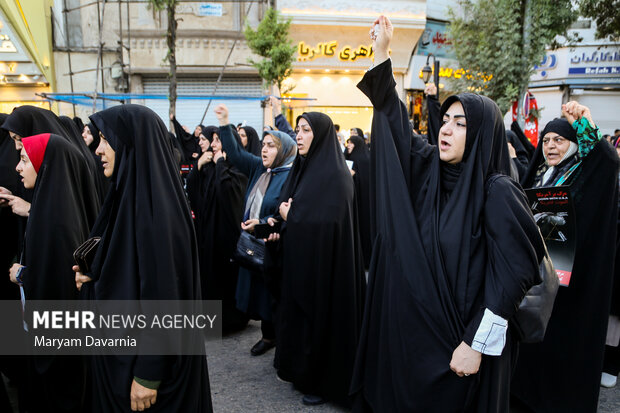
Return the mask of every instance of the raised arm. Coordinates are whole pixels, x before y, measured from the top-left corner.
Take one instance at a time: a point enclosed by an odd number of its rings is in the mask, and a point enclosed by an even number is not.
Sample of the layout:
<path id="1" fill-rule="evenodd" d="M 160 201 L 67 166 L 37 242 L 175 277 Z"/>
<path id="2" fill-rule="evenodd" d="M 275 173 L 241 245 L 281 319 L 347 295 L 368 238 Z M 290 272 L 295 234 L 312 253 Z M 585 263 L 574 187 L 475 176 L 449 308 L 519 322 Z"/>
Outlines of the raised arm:
<path id="1" fill-rule="evenodd" d="M 586 156 L 602 138 L 600 131 L 596 126 L 592 119 L 590 111 L 588 107 L 580 104 L 574 100 L 562 105 L 562 112 L 563 114 L 576 131 L 579 150 L 579 153 L 582 158 Z"/>
<path id="2" fill-rule="evenodd" d="M 273 114 L 274 118 L 275 126 L 278 130 L 288 134 L 290 136 L 295 140 L 297 135 L 285 117 L 281 114 L 281 104 L 279 99 L 272 96 L 270 99 Z"/>
<path id="3" fill-rule="evenodd" d="M 373 40 L 373 47 L 375 51 L 375 66 L 367 72 L 361 81 L 357 86 L 372 102 L 374 110 L 372 135 L 374 148 L 376 139 L 392 139 L 399 158 L 404 175 L 408 182 L 412 174 L 411 167 L 412 152 L 428 152 L 431 146 L 424 142 L 420 137 L 414 136 L 411 130 L 407 111 L 405 106 L 399 98 L 395 89 L 396 83 L 393 76 L 391 62 L 388 56 L 389 45 L 392 37 L 393 29 L 388 17 L 382 16 L 374 22 L 379 25 L 380 29 Z"/>
<path id="4" fill-rule="evenodd" d="M 428 132 L 427 134 L 429 143 L 436 145 L 440 127 L 441 127 L 442 120 L 440 116 L 440 109 L 441 105 L 439 101 L 437 89 L 433 83 L 429 83 L 426 87 L 424 92 L 426 95 L 426 99 L 428 114 Z"/>
<path id="5" fill-rule="evenodd" d="M 222 150 L 227 154 L 227 159 L 245 175 L 249 177 L 253 174 L 256 169 L 262 168 L 262 162 L 261 158 L 250 153 L 241 148 L 237 141 L 233 136 L 231 126 L 228 117 L 228 108 L 224 105 L 218 105 L 215 112 L 220 124 L 219 133 L 219 137 L 222 144 Z"/>

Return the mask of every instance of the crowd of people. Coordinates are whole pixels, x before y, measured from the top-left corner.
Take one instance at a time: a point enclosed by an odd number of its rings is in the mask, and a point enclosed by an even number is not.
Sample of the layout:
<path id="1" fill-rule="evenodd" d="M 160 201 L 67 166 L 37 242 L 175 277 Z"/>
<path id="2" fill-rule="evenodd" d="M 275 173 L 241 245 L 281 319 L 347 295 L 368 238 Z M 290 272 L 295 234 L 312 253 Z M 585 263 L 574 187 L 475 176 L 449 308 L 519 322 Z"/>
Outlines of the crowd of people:
<path id="1" fill-rule="evenodd" d="M 219 125 L 198 125 L 192 133 L 171 116 L 172 133 L 155 113 L 142 105 L 124 104 L 92 114 L 87 124 L 29 105 L 0 116 L 0 264 L 6 273 L 0 287 L 0 299 L 48 300 L 221 300 L 224 334 L 244 329 L 250 319 L 260 320 L 262 337 L 248 352 L 258 357 L 275 348 L 273 373 L 302 392 L 304 405 L 333 402 L 360 412 L 509 412 L 511 407 L 530 412 L 575 411 L 596 413 L 600 385 L 613 385 L 620 369 L 620 287 L 617 243 L 620 136 L 603 138 L 588 108 L 573 101 L 562 105 L 562 117 L 547 123 L 535 148 L 515 122 L 508 131 L 495 101 L 473 93 L 454 94 L 442 103 L 428 91 L 429 131 L 424 137 L 413 131 L 405 106 L 398 97 L 388 50 L 394 33 L 390 20 L 381 15 L 371 31 L 375 61 L 357 86 L 374 105 L 370 143 L 355 126 L 347 140 L 326 114 L 308 111 L 297 117 L 294 130 L 280 110 L 279 100 L 272 98 L 275 128 L 265 126 L 261 137 L 253 127 L 232 124 L 226 105 L 214 109 Z M 125 411 L 212 412 L 207 359 L 203 356 L 93 356 L 32 356 L 18 360 L 0 357 L 0 370 L 18 385 L 20 412 L 121 412 Z M 548 253 L 523 188 L 565 187 L 574 201 L 576 248 L 570 285 L 559 288 L 543 342 L 523 344 L 513 322 L 526 292 L 541 282 L 540 264 Z M 90 237 L 101 237 L 90 269 L 73 262 L 73 251 Z"/>

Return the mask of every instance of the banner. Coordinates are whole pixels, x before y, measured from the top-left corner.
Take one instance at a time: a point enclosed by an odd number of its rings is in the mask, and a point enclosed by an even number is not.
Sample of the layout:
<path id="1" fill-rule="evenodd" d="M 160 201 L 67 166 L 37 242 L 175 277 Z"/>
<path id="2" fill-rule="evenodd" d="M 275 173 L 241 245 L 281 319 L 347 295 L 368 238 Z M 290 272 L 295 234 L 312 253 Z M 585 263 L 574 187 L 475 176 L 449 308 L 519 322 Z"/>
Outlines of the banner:
<path id="1" fill-rule="evenodd" d="M 576 226 L 573 202 L 567 187 L 551 187 L 535 188 L 526 190 L 531 209 L 537 224 L 540 230 L 560 281 L 560 285 L 569 286 L 575 254 L 576 240 Z"/>

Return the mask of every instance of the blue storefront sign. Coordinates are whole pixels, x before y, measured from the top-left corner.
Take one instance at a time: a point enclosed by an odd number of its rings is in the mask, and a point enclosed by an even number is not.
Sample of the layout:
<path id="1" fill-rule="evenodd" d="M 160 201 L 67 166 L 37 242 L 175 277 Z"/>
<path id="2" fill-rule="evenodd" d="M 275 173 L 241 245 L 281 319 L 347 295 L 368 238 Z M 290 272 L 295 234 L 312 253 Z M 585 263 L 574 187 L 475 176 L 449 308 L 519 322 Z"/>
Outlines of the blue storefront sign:
<path id="1" fill-rule="evenodd" d="M 198 9 L 198 16 L 212 16 L 221 17 L 223 14 L 223 5 L 215 3 L 200 3 Z"/>

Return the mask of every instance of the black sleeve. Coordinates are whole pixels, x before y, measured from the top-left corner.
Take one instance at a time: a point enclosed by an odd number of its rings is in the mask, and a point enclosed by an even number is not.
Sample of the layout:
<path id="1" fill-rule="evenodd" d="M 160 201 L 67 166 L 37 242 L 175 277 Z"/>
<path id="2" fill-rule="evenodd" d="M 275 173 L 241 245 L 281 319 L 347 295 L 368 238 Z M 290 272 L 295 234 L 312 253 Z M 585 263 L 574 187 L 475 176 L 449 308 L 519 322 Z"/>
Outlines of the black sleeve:
<path id="1" fill-rule="evenodd" d="M 412 133 L 406 108 L 395 90 L 396 83 L 393 76 L 391 60 L 388 60 L 368 71 L 357 86 L 372 102 L 375 113 L 373 123 L 373 139 L 390 137 L 393 141 L 405 176 L 408 181 L 411 176 L 411 153 L 426 151 L 431 146 L 420 137 Z M 374 130 L 375 127 L 382 130 Z"/>
<path id="2" fill-rule="evenodd" d="M 487 271 L 485 279 L 484 307 L 489 309 L 495 314 L 507 320 L 513 316 L 526 293 L 530 288 L 540 282 L 539 264 L 544 255 L 544 243 L 528 204 L 527 197 L 518 184 L 503 175 L 489 187 L 485 207 L 485 226 L 487 245 Z"/>
<path id="3" fill-rule="evenodd" d="M 441 127 L 440 111 L 441 105 L 439 101 L 435 95 L 427 95 L 426 101 L 427 105 L 428 113 L 428 140 L 430 144 L 436 145 L 438 141 L 439 130 Z"/>
<path id="4" fill-rule="evenodd" d="M 296 134 L 295 132 L 285 117 L 281 114 L 279 114 L 279 115 L 275 117 L 275 125 L 278 130 L 288 134 L 290 136 L 295 140 L 296 138 Z"/>

